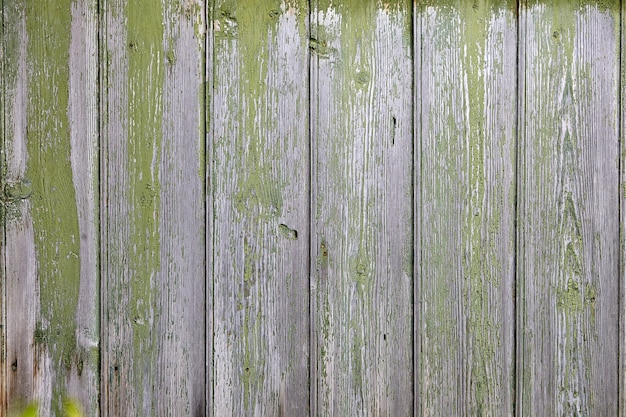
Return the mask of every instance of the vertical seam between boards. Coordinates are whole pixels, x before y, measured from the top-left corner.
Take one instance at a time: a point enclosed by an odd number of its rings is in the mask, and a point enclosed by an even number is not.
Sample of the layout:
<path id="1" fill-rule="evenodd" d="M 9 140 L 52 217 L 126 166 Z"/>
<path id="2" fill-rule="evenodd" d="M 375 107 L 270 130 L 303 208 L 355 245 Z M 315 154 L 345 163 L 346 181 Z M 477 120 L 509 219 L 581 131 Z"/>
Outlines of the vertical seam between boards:
<path id="1" fill-rule="evenodd" d="M 97 93 L 96 108 L 97 145 L 98 149 L 97 172 L 97 177 L 98 221 L 96 235 L 100 237 L 97 241 L 97 267 L 98 274 L 97 278 L 98 282 L 97 288 L 99 292 L 98 301 L 98 313 L 99 321 L 98 325 L 99 343 L 102 348 L 103 333 L 103 293 L 102 288 L 104 280 L 102 256 L 103 240 L 101 239 L 103 227 L 103 204 L 102 179 L 105 177 L 102 175 L 103 157 L 102 152 L 103 148 L 102 143 L 102 93 L 103 89 L 101 65 L 102 49 L 102 41 L 101 6 L 104 0 L 96 0 L 95 4 L 96 12 L 95 20 L 96 28 L 96 80 L 97 84 L 96 89 Z M 102 416 L 102 382 L 104 373 L 102 368 L 103 360 L 103 349 L 100 348 L 98 352 L 98 385 L 100 388 L 97 395 L 98 399 L 98 410 Z"/>
<path id="2" fill-rule="evenodd" d="M 204 358 L 205 362 L 204 367 L 204 407 L 205 415 L 210 416 L 212 411 L 209 408 L 212 402 L 209 399 L 211 388 L 209 384 L 212 380 L 208 373 L 212 370 L 211 355 L 211 349 L 208 342 L 212 340 L 209 321 L 211 315 L 208 311 L 210 290 L 208 282 L 210 276 L 208 272 L 209 263 L 209 239 L 207 231 L 209 224 L 208 218 L 209 214 L 208 204 L 209 192 L 209 179 L 207 166 L 210 160 L 209 148 L 208 144 L 209 132 L 207 125 L 210 116 L 208 106 L 209 81 L 208 77 L 209 67 L 209 63 L 207 57 L 209 50 L 209 40 L 210 34 L 208 29 L 209 25 L 209 0 L 203 2 L 202 7 L 202 12 L 205 23 L 204 31 L 205 35 L 202 57 L 202 62 L 203 76 L 205 80 L 202 95 L 202 114 L 205 116 L 202 124 L 202 132 L 204 156 L 202 169 L 204 186 L 203 204 L 204 220 L 204 278 L 204 329 L 205 333 L 204 342 Z"/>
<path id="3" fill-rule="evenodd" d="M 520 215 L 522 211 L 520 207 L 521 201 L 520 195 L 522 188 L 521 170 L 523 153 L 521 145 L 523 136 L 522 127 L 523 112 L 525 107 L 524 100 L 526 99 L 524 73 L 522 67 L 526 62 L 524 41 L 523 18 L 522 12 L 524 0 L 516 0 L 517 13 L 516 24 L 517 28 L 516 51 L 516 110 L 515 147 L 515 202 L 514 225 L 513 270 L 513 341 L 513 416 L 523 416 L 520 373 L 522 369 L 521 362 L 523 358 L 521 354 L 522 350 L 520 345 L 523 341 L 521 327 L 524 320 L 520 317 L 523 313 L 523 304 L 521 300 L 522 292 L 522 280 L 520 271 L 522 259 L 519 255 L 519 251 L 523 248 L 522 235 L 520 227 L 521 223 Z"/>
<path id="4" fill-rule="evenodd" d="M 106 308 L 108 303 L 106 287 L 106 268 L 108 264 L 107 251 L 107 229 L 108 225 L 106 221 L 107 213 L 105 194 L 107 190 L 103 182 L 106 181 L 106 159 L 107 145 L 104 130 L 104 121 L 108 118 L 103 118 L 101 113 L 108 110 L 105 99 L 105 83 L 104 78 L 108 70 L 108 59 L 103 59 L 106 33 L 106 10 L 107 4 L 106 0 L 97 0 L 97 23 L 98 27 L 97 48 L 98 63 L 97 68 L 99 85 L 97 89 L 98 93 L 98 114 L 97 118 L 99 150 L 98 167 L 99 176 L 98 180 L 99 212 L 99 228 L 98 232 L 99 240 L 98 256 L 100 280 L 98 287 L 100 292 L 99 302 L 100 332 L 99 367 L 100 376 L 99 387 L 99 407 L 101 415 L 108 415 L 107 370 L 103 368 L 106 364 L 105 358 L 108 351 L 108 341 L 106 329 L 108 324 L 106 320 Z"/>
<path id="5" fill-rule="evenodd" d="M 313 230 L 313 211 L 312 207 L 313 201 L 313 145 L 312 122 L 312 78 L 311 74 L 312 70 L 311 38 L 312 34 L 312 0 L 308 0 L 307 22 L 308 26 L 307 53 L 307 66 L 308 70 L 307 91 L 308 143 L 309 160 L 308 167 L 308 180 L 309 184 L 308 197 L 308 281 L 308 316 L 309 328 L 308 335 L 309 339 L 308 344 L 308 364 L 307 368 L 308 378 L 308 400 L 309 416 L 313 411 L 313 382 L 311 378 L 314 374 L 312 368 L 314 364 L 313 359 L 313 302 L 312 279 L 313 275 L 312 262 L 313 238 L 312 234 Z"/>

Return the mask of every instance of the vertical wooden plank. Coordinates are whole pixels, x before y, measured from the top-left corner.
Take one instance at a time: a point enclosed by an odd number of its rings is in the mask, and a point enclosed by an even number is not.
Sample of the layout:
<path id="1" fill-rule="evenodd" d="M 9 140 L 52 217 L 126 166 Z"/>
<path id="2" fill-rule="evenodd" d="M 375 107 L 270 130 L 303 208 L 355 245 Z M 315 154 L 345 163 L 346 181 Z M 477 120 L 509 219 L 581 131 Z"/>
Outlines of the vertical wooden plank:
<path id="1" fill-rule="evenodd" d="M 422 112 L 422 50 L 421 43 L 423 35 L 423 18 L 421 11 L 421 3 L 413 1 L 412 17 L 413 23 L 413 129 L 413 164 L 412 168 L 413 184 L 413 275 L 412 309 L 413 315 L 412 321 L 413 341 L 412 347 L 413 393 L 413 416 L 422 416 L 422 398 L 420 390 L 421 370 L 421 348 L 422 334 L 420 326 L 421 320 L 421 284 L 420 280 L 422 260 L 422 230 L 421 226 L 422 212 L 422 174 L 421 169 L 422 147 L 421 140 Z"/>
<path id="2" fill-rule="evenodd" d="M 420 223 L 421 251 L 419 320 L 420 336 L 420 377 L 417 383 L 422 415 L 512 415 L 514 371 L 514 269 L 516 78 L 516 2 L 495 1 L 458 2 L 422 1 L 419 12 L 422 34 L 415 47 L 421 49 L 421 103 L 421 111 L 419 128 L 422 216 Z"/>
<path id="3" fill-rule="evenodd" d="M 412 414 L 412 276 L 413 272 L 412 219 L 412 120 L 411 1 L 376 2 L 344 1 L 336 3 L 320 0 L 313 2 L 312 21 L 312 123 L 313 159 L 312 246 L 314 330 L 313 350 L 315 357 L 311 382 L 314 386 L 314 415 L 404 416 Z"/>
<path id="4" fill-rule="evenodd" d="M 4 2 L 5 29 L 3 38 L 5 94 L 8 104 L 4 112 L 5 131 L 2 204 L 7 244 L 4 248 L 4 277 L 6 284 L 7 355 L 9 367 L 6 384 L 9 407 L 25 401 L 38 400 L 42 415 L 59 415 L 66 395 L 78 398 L 90 414 L 98 414 L 99 380 L 98 264 L 97 125 L 97 14 L 95 1 L 68 1 Z"/>
<path id="5" fill-rule="evenodd" d="M 619 116 L 619 1 L 599 2 L 592 1 L 548 3 L 527 1 L 522 6 L 520 43 L 524 45 L 524 79 L 521 104 L 520 132 L 518 292 L 518 415 L 618 415 L 618 397 L 619 243 L 619 147 L 618 142 Z"/>
<path id="6" fill-rule="evenodd" d="M 206 400 L 205 409 L 205 416 L 214 417 L 214 368 L 213 364 L 214 328 L 214 301 L 213 259 L 212 255 L 214 243 L 212 237 L 213 223 L 212 184 L 211 162 L 213 153 L 212 134 L 213 116 L 212 112 L 213 68 L 213 61 L 215 34 L 214 20 L 215 0 L 205 0 L 205 26 L 206 30 L 205 43 L 205 79 L 204 94 L 205 128 L 205 182 L 204 186 L 205 194 L 205 286 L 205 336 L 205 396 Z"/>
<path id="7" fill-rule="evenodd" d="M 308 7 L 306 1 L 296 0 L 281 1 L 219 0 L 215 4 L 212 24 L 214 38 L 212 92 L 211 158 L 210 162 L 213 227 L 207 239 L 212 241 L 212 276 L 214 288 L 214 415 L 309 415 L 308 364 L 309 330 L 309 194 L 308 85 Z"/>
<path id="8" fill-rule="evenodd" d="M 205 294 L 204 129 L 204 2 L 197 0 L 170 2 L 155 0 L 147 2 L 110 0 L 103 4 L 103 55 L 106 59 L 102 79 L 103 120 L 102 124 L 103 150 L 102 179 L 103 201 L 103 323 L 104 335 L 102 367 L 103 371 L 103 415 L 205 415 Z"/>
<path id="9" fill-rule="evenodd" d="M 5 230 L 4 180 L 6 177 L 6 160 L 5 149 L 8 142 L 5 125 L 5 115 L 7 111 L 5 104 L 7 74 L 5 72 L 6 64 L 5 60 L 7 55 L 6 53 L 7 45 L 5 31 L 5 10 L 4 1 L 0 1 L 0 415 L 7 415 L 7 378 L 6 380 L 8 362 L 6 336 L 7 325 L 6 318 L 6 259 L 5 257 L 7 244 Z"/>
<path id="10" fill-rule="evenodd" d="M 619 202 L 620 208 L 620 233 L 619 296 L 619 350 L 618 354 L 620 359 L 619 368 L 618 384 L 619 390 L 618 397 L 618 415 L 625 415 L 626 411 L 626 137 L 625 133 L 626 119 L 626 7 L 626 1 L 621 1 L 620 20 L 620 96 L 619 107 L 621 110 L 619 128 L 620 156 L 620 198 Z"/>

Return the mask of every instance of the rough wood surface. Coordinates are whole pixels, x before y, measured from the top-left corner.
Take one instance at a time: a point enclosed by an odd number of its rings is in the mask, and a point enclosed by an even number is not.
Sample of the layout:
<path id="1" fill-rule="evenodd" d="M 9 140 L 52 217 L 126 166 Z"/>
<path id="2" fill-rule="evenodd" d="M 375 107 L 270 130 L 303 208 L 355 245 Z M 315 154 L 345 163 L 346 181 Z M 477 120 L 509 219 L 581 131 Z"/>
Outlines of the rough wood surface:
<path id="1" fill-rule="evenodd" d="M 0 417 L 36 399 L 44 416 L 60 416 L 65 395 L 76 397 L 92 416 L 192 416 L 624 415 L 626 396 L 626 108 L 626 2 L 617 0 L 475 0 L 311 0 L 3 0 L 0 19 Z"/>
<path id="2" fill-rule="evenodd" d="M 417 15 L 422 30 L 414 48 L 422 50 L 419 95 L 421 110 L 417 115 L 417 141 L 421 149 L 419 185 L 421 217 L 418 224 L 420 240 L 416 243 L 421 255 L 421 266 L 418 270 L 420 296 L 416 315 L 419 319 L 420 341 L 415 358 L 419 363 L 418 395 L 421 415 L 512 415 L 513 398 L 514 266 L 516 80 L 516 7 L 514 2 L 498 1 L 467 3 L 422 2 Z"/>
<path id="3" fill-rule="evenodd" d="M 313 1 L 311 48 L 311 96 L 313 165 L 312 202 L 312 282 L 313 333 L 311 378 L 313 415 L 405 416 L 412 414 L 412 188 L 412 119 L 411 2 L 393 1 L 381 6 L 375 2 L 343 1 L 335 4 L 325 1 Z"/>
<path id="4" fill-rule="evenodd" d="M 3 92 L 7 103 L 3 115 L 2 218 L 5 229 L 3 280 L 6 284 L 7 350 L 7 371 L 6 388 L 9 408 L 36 399 L 43 416 L 59 414 L 65 395 L 77 397 L 90 414 L 98 414 L 99 377 L 98 276 L 97 116 L 97 19 L 95 2 L 43 1 L 38 3 L 4 2 L 2 10 L 6 25 L 2 39 L 3 59 Z"/>
<path id="5" fill-rule="evenodd" d="M 214 45 L 211 82 L 210 189 L 213 228 L 207 237 L 213 248 L 209 261 L 212 266 L 214 331 L 213 384 L 213 412 L 214 416 L 235 415 L 262 416 L 268 415 L 307 416 L 309 411 L 308 367 L 309 333 L 309 151 L 308 128 L 308 7 L 306 1 L 244 0 L 238 2 L 216 1 L 212 18 Z"/>
<path id="6" fill-rule="evenodd" d="M 3 5 L 0 8 L 0 411 L 3 415 L 7 414 L 7 386 L 6 379 L 8 363 L 6 337 L 7 339 L 6 292 L 6 281 L 7 277 L 5 267 L 7 259 L 6 256 L 7 252 L 5 248 L 7 247 L 4 216 L 5 205 L 4 201 L 4 181 L 6 177 L 6 169 L 5 148 L 7 143 L 5 121 L 8 110 L 5 103 L 6 94 L 5 87 L 6 83 L 5 78 L 6 37 L 5 32 L 5 9 Z"/>
<path id="7" fill-rule="evenodd" d="M 518 285 L 518 372 L 517 415 L 618 415 L 618 388 L 619 246 L 618 134 L 619 94 L 619 2 L 598 2 L 524 3 L 520 17 L 522 76 L 520 110 L 519 208 Z"/>
<path id="8" fill-rule="evenodd" d="M 139 415 L 205 415 L 205 337 L 204 96 L 204 3 L 195 0 L 176 2 L 131 2 L 110 0 L 103 3 L 102 28 L 103 75 L 101 80 L 102 96 L 102 187 L 103 213 L 102 236 L 103 253 L 102 312 L 103 340 L 102 364 L 103 374 L 102 397 L 104 415 L 134 416 Z"/>
<path id="9" fill-rule="evenodd" d="M 619 188 L 620 202 L 620 237 L 619 302 L 619 315 L 618 319 L 619 327 L 619 356 L 620 360 L 619 367 L 618 386 L 619 390 L 618 397 L 618 415 L 622 416 L 626 414 L 626 132 L 626 13 L 626 1 L 621 1 L 621 32 L 620 37 L 621 41 L 620 68 L 620 84 L 621 88 L 619 106 L 621 110 L 620 115 L 619 133 L 620 153 L 620 184 Z"/>

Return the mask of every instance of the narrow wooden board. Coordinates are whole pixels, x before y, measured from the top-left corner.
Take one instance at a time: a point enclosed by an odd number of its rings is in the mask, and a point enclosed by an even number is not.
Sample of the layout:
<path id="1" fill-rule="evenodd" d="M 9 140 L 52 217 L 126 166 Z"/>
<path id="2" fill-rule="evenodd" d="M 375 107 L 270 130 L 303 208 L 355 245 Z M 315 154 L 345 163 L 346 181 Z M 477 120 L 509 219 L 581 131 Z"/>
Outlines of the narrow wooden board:
<path id="1" fill-rule="evenodd" d="M 413 147 L 411 1 L 374 2 L 352 1 L 332 2 L 321 0 L 313 2 L 311 40 L 312 179 L 312 306 L 313 310 L 312 371 L 312 415 L 363 416 L 389 415 L 407 416 L 412 414 L 412 290 L 413 286 L 412 179 Z"/>
<path id="2" fill-rule="evenodd" d="M 6 250 L 7 244 L 5 230 L 5 223 L 4 216 L 5 204 L 3 200 L 0 204 L 0 415 L 7 415 L 7 382 L 6 378 L 8 362 L 6 336 L 7 338 L 6 295 Z M 7 109 L 5 106 L 5 98 L 6 94 L 5 87 L 5 65 L 6 49 L 7 47 L 4 21 L 5 11 L 4 4 L 0 8 L 0 126 L 0 196 L 4 196 L 4 180 L 6 177 L 6 164 L 5 149 L 8 142 L 5 132 L 5 122 Z"/>
<path id="3" fill-rule="evenodd" d="M 6 385 L 9 409 L 35 399 L 42 415 L 60 415 L 65 396 L 77 397 L 89 414 L 97 414 L 99 405 L 98 232 L 98 168 L 97 31 L 96 1 L 75 2 L 54 0 L 34 3 L 4 2 L 3 71 L 4 89 L 7 105 L 4 110 L 4 162 L 2 177 L 2 212 L 5 225 L 4 268 L 3 278 L 6 283 L 7 380 Z"/>
<path id="4" fill-rule="evenodd" d="M 421 111 L 417 114 L 417 146 L 421 146 L 419 166 L 421 215 L 418 225 L 420 238 L 416 243 L 422 259 L 418 272 L 420 298 L 416 306 L 421 343 L 415 347 L 420 374 L 416 384 L 420 415 L 512 415 L 514 396 L 514 284 L 516 117 L 516 53 L 517 49 L 516 4 L 511 1 L 446 2 L 421 1 L 416 18 L 420 21 L 421 33 L 414 46 L 421 51 L 421 70 L 418 76 Z"/>
<path id="5" fill-rule="evenodd" d="M 413 286 L 412 300 L 413 308 L 412 336 L 413 348 L 412 355 L 413 385 L 412 389 L 413 397 L 413 416 L 421 416 L 421 396 L 419 382 L 421 378 L 421 350 L 422 332 L 420 327 L 421 317 L 421 281 L 420 283 L 422 259 L 421 249 L 422 235 L 421 227 L 422 209 L 422 194 L 421 190 L 422 176 L 421 167 L 422 149 L 420 132 L 422 123 L 421 115 L 422 111 L 422 47 L 421 49 L 423 20 L 420 12 L 422 7 L 420 2 L 414 1 L 412 13 L 413 27 L 413 138 L 413 164 L 412 168 L 413 182 Z"/>
<path id="6" fill-rule="evenodd" d="M 308 110 L 308 6 L 306 1 L 246 0 L 235 1 L 215 1 L 212 18 L 213 38 L 212 89 L 209 94 L 211 121 L 209 176 L 213 227 L 207 238 L 212 246 L 211 258 L 213 289 L 213 412 L 214 416 L 235 415 L 254 415 L 305 416 L 309 414 L 308 365 L 309 333 L 309 159 Z"/>
<path id="7" fill-rule="evenodd" d="M 109 0 L 102 4 L 102 53 L 104 66 L 101 79 L 103 160 L 102 164 L 103 256 L 102 303 L 103 315 L 102 390 L 103 414 L 124 416 L 205 415 L 205 292 L 204 101 L 204 2 L 197 0 L 170 2 L 155 0 L 145 2 Z"/>
<path id="8" fill-rule="evenodd" d="M 620 154 L 620 186 L 619 190 L 620 196 L 620 250 L 619 311 L 619 359 L 620 357 L 618 384 L 619 389 L 618 398 L 618 415 L 622 416 L 626 414 L 626 133 L 626 46 L 626 1 L 621 1 L 620 66 L 620 87 L 621 85 L 619 108 L 621 109 L 619 130 Z"/>
<path id="9" fill-rule="evenodd" d="M 519 202 L 518 289 L 518 348 L 517 415 L 618 415 L 618 357 L 619 277 L 619 147 L 619 1 L 538 3 L 529 1 L 522 5 L 520 19 L 521 70 L 523 77 L 520 106 Z"/>

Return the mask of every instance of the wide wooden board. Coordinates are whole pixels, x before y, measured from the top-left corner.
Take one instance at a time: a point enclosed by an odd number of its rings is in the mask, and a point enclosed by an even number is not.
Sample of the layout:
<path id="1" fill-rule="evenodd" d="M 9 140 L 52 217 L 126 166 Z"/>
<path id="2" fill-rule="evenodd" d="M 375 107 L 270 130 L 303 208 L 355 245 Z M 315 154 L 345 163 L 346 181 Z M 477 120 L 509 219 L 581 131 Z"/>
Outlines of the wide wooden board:
<path id="1" fill-rule="evenodd" d="M 412 201 L 412 166 L 413 156 L 411 3 L 407 1 L 392 1 L 382 5 L 376 2 L 351 1 L 333 2 L 313 1 L 311 38 L 312 198 L 312 376 L 312 415 L 329 416 L 407 416 L 412 414 L 412 290 L 413 286 Z"/>
<path id="2" fill-rule="evenodd" d="M 517 289 L 518 326 L 517 337 L 517 415 L 618 415 L 618 372 L 619 368 L 618 327 L 620 283 L 619 274 L 619 147 L 619 2 L 586 2 L 523 2 L 520 16 L 520 119 L 518 216 Z"/>
<path id="3" fill-rule="evenodd" d="M 419 286 L 415 305 L 419 337 L 414 352 L 418 374 L 415 384 L 419 415 L 512 415 L 514 396 L 514 328 L 515 171 L 516 151 L 516 63 L 517 39 L 515 2 L 503 1 L 457 2 L 423 1 L 418 5 L 416 18 L 419 22 L 415 48 L 421 52 L 416 94 L 416 143 L 420 157 L 415 168 L 418 174 L 415 191 L 419 196 L 416 249 L 421 259 L 416 271 Z"/>
<path id="4" fill-rule="evenodd" d="M 3 109 L 2 186 L 0 199 L 4 231 L 2 280 L 5 293 L 6 335 L 5 389 L 9 408 L 18 408 L 27 402 L 37 401 L 42 415 L 59 415 L 66 396 L 77 397 L 89 414 L 97 414 L 99 405 L 98 222 L 98 186 L 97 13 L 95 1 L 74 2 L 68 1 L 4 2 L 2 12 L 5 24 L 2 38 L 3 94 L 6 105 Z"/>
<path id="5" fill-rule="evenodd" d="M 213 30 L 212 75 L 207 97 L 210 104 L 210 152 L 208 162 L 211 223 L 207 238 L 212 248 L 209 259 L 213 292 L 212 307 L 213 323 L 213 415 L 283 416 L 306 416 L 309 412 L 309 189 L 308 76 L 308 6 L 306 1 L 242 0 L 236 2 L 220 0 L 213 5 L 211 24 Z"/>
<path id="6" fill-rule="evenodd" d="M 205 257 L 204 76 L 204 3 L 200 0 L 170 2 L 155 0 L 146 2 L 109 0 L 102 3 L 102 156 L 102 313 L 103 338 L 102 367 L 102 406 L 104 415 L 134 416 L 139 415 L 204 415 L 206 410 L 205 323 Z"/>

